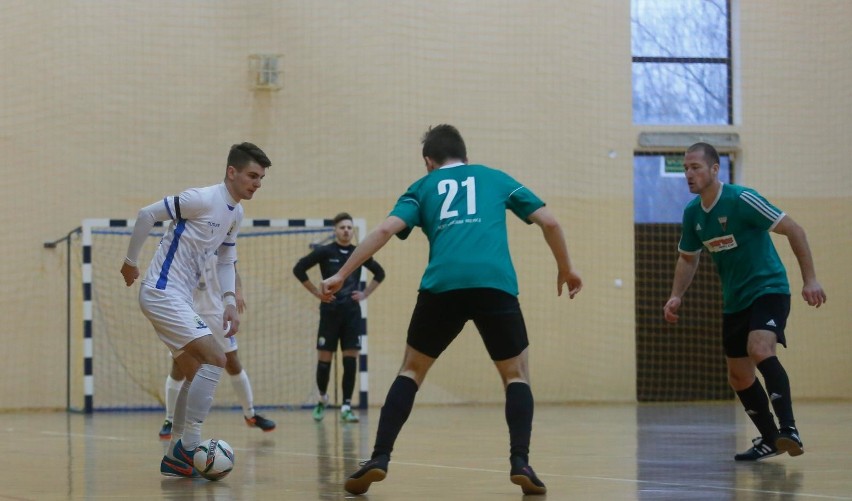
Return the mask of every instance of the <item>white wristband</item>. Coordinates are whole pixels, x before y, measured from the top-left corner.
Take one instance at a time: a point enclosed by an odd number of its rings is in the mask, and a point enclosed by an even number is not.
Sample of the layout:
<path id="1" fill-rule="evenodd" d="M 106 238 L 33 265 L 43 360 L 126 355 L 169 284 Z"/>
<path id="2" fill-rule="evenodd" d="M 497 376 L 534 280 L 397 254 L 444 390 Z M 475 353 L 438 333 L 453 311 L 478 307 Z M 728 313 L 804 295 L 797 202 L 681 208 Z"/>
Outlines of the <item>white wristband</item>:
<path id="1" fill-rule="evenodd" d="M 224 303 L 226 306 L 230 305 L 231 306 L 236 306 L 236 298 L 234 294 L 229 292 L 224 295 L 223 298 Z"/>

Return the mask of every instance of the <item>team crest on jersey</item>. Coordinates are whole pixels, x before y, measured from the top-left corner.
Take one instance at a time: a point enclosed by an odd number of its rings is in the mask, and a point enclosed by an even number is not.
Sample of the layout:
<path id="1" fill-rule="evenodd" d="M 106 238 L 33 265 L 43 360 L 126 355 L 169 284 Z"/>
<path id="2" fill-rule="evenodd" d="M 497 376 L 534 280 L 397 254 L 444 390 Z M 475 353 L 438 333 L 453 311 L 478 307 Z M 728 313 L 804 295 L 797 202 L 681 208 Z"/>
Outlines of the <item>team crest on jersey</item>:
<path id="1" fill-rule="evenodd" d="M 208 327 L 200 317 L 200 316 L 196 315 L 194 318 L 194 322 L 196 323 L 196 329 L 207 329 Z"/>
<path id="2" fill-rule="evenodd" d="M 733 234 L 729 235 L 726 235 L 714 238 L 703 242 L 706 248 L 711 252 L 719 252 L 732 249 L 737 247 L 737 242 Z"/>
<path id="3" fill-rule="evenodd" d="M 726 216 L 722 216 L 718 218 L 718 220 L 721 226 L 723 231 L 726 231 L 727 222 L 728 218 Z"/>

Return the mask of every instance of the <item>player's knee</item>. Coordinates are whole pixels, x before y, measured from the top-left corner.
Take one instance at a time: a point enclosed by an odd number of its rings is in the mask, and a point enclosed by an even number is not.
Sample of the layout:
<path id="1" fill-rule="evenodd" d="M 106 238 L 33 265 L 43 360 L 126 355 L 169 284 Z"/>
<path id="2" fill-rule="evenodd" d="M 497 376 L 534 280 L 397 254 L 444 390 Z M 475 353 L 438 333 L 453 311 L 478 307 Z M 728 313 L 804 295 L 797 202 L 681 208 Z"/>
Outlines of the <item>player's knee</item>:
<path id="1" fill-rule="evenodd" d="M 755 377 L 753 373 L 748 374 L 744 374 L 733 371 L 728 371 L 728 381 L 731 387 L 736 391 L 740 391 L 749 388 L 754 382 Z"/>

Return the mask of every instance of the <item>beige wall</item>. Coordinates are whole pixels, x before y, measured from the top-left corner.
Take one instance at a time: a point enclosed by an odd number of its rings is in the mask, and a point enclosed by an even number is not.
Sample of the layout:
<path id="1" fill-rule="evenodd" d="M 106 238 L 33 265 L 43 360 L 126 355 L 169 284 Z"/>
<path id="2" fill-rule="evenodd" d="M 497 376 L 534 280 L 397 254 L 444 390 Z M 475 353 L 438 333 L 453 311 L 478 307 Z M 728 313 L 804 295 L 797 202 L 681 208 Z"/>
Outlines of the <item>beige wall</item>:
<path id="1" fill-rule="evenodd" d="M 184 188 L 217 182 L 229 144 L 250 139 L 263 147 L 274 162 L 262 190 L 246 207 L 247 217 L 329 217 L 341 207 L 377 225 L 402 190 L 423 173 L 418 138 L 428 125 L 450 121 L 465 134 L 471 160 L 503 168 L 532 187 L 562 219 L 575 262 L 585 274 L 585 291 L 573 301 L 554 297 L 552 260 L 536 230 L 512 223 L 511 237 L 532 344 L 533 373 L 537 402 L 635 400 L 632 201 L 632 156 L 638 132 L 658 129 L 631 125 L 630 19 L 628 1 L 452 2 L 149 1 L 85 2 L 12 0 L 0 7 L 7 22 L 0 32 L 0 149 L 4 157 L 3 225 L 11 235 L 2 242 L 0 295 L 6 330 L 0 377 L 0 409 L 64 407 L 65 403 L 64 253 L 42 249 L 42 242 L 62 236 L 88 217 L 133 218 L 138 208 Z M 847 335 L 852 287 L 849 259 L 852 200 L 845 150 L 852 132 L 852 38 L 847 27 L 852 1 L 744 1 L 738 8 L 738 117 L 740 182 L 754 186 L 806 226 L 829 303 L 817 312 L 795 301 L 790 321 L 793 344 L 783 355 L 798 398 L 848 398 L 852 393 L 851 337 Z M 370 378 L 374 404 L 381 400 L 398 367 L 407 320 L 426 255 L 424 238 L 418 236 L 380 251 L 390 278 L 370 303 Z M 418 402 L 499 401 L 499 382 L 475 336 L 467 335 L 439 361 Z M 284 89 L 277 93 L 252 92 L 247 85 L 247 55 L 266 52 L 283 54 Z M 785 242 L 779 242 L 795 290 L 802 284 Z M 623 278 L 624 288 L 613 288 L 614 278 Z"/>

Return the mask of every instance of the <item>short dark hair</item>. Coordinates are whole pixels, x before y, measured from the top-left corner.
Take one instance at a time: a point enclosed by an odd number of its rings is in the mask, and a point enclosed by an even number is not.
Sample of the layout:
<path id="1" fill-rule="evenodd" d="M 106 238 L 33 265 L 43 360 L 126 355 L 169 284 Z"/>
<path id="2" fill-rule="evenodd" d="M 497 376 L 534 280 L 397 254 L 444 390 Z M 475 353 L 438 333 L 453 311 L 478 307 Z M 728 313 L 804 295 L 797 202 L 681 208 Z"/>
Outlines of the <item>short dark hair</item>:
<path id="1" fill-rule="evenodd" d="M 467 162 L 467 155 L 465 143 L 460 133 L 454 126 L 446 124 L 442 124 L 429 128 L 421 139 L 423 146 L 422 154 L 425 159 L 427 157 L 440 164 L 449 159 L 459 159 Z"/>
<path id="2" fill-rule="evenodd" d="M 339 213 L 334 217 L 332 221 L 334 226 L 338 226 L 336 225 L 342 221 L 347 220 L 348 220 L 352 221 L 353 219 L 348 212 L 342 212 L 340 213 Z"/>
<path id="3" fill-rule="evenodd" d="M 232 166 L 239 170 L 244 169 L 247 165 L 253 161 L 262 167 L 267 168 L 271 166 L 271 162 L 265 153 L 257 146 L 249 142 L 242 142 L 244 143 L 232 145 L 227 160 L 227 166 Z"/>
<path id="4" fill-rule="evenodd" d="M 686 153 L 690 153 L 698 151 L 702 152 L 704 157 L 708 162 L 709 166 L 720 163 L 720 158 L 718 153 L 716 149 L 711 145 L 707 143 L 702 142 L 698 142 L 689 147 Z"/>

